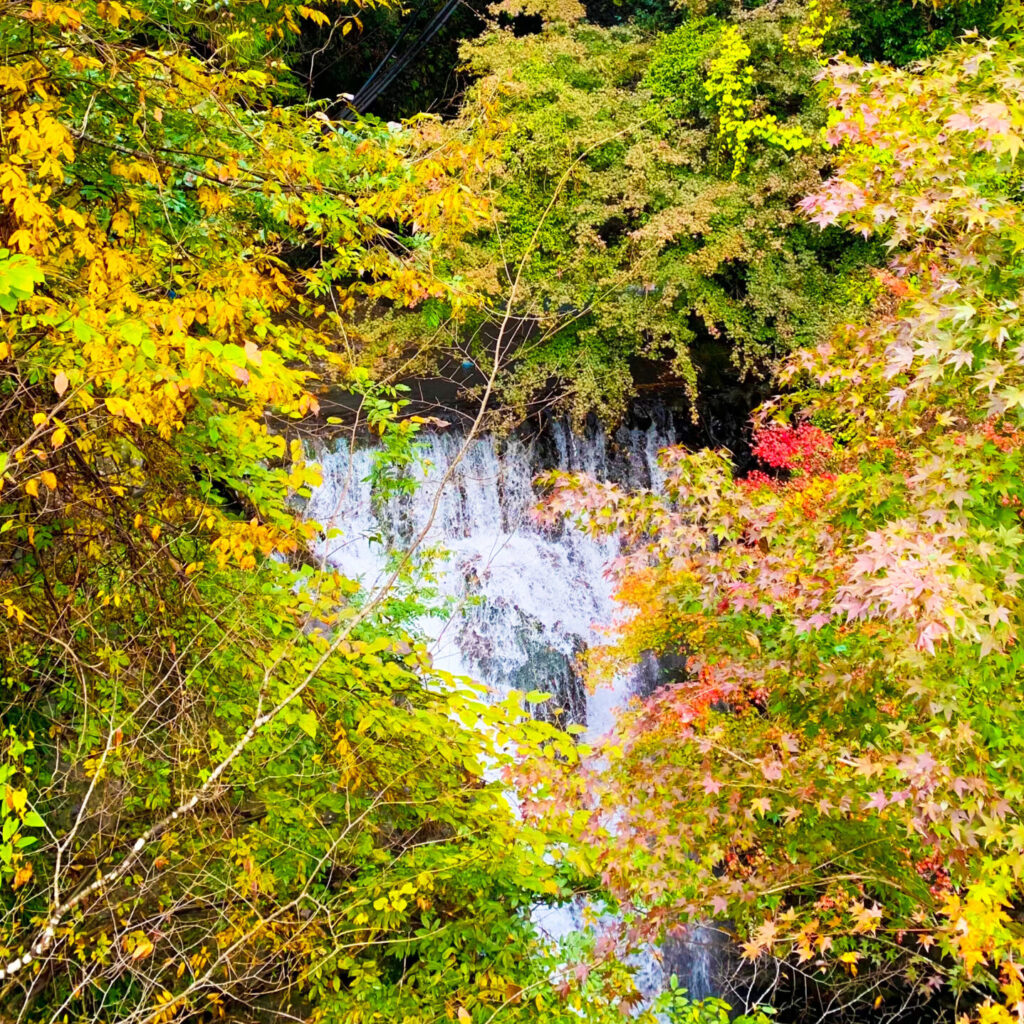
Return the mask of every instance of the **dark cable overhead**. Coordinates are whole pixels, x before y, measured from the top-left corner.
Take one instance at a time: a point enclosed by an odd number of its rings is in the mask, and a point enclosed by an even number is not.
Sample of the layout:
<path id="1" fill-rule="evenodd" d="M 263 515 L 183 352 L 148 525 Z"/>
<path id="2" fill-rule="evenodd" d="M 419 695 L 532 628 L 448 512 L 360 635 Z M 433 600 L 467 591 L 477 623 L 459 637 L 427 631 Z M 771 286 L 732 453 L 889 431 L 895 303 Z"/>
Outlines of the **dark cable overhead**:
<path id="1" fill-rule="evenodd" d="M 351 115 L 366 112 L 376 100 L 419 55 L 450 18 L 462 0 L 447 0 L 428 22 L 406 51 L 396 57 L 397 50 L 416 18 L 407 21 L 395 42 L 355 95 L 349 102 Z"/>

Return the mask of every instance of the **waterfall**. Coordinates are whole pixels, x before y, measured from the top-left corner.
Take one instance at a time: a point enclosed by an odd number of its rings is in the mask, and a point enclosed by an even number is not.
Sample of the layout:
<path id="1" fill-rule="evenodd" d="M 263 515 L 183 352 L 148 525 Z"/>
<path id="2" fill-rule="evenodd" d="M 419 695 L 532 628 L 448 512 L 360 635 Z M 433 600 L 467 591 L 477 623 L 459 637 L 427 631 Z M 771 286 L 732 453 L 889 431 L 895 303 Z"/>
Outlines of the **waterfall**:
<path id="1" fill-rule="evenodd" d="M 634 694 L 648 692 L 658 669 L 646 663 L 631 678 L 587 694 L 576 670 L 577 655 L 598 640 L 597 629 L 614 618 L 614 600 L 603 569 L 617 551 L 615 539 L 595 540 L 569 525 L 546 531 L 533 524 L 530 514 L 538 499 L 532 483 L 538 472 L 554 468 L 587 474 L 631 488 L 660 489 L 663 480 L 656 453 L 678 439 L 671 416 L 656 411 L 641 424 L 624 426 L 610 436 L 599 429 L 576 435 L 560 422 L 549 425 L 541 435 L 496 440 L 488 435 L 475 439 L 441 492 L 436 515 L 430 520 L 431 505 L 465 438 L 455 431 L 423 434 L 422 464 L 416 469 L 419 485 L 414 495 L 375 500 L 369 478 L 375 449 L 341 439 L 318 453 L 324 478 L 309 500 L 306 515 L 337 533 L 320 541 L 315 555 L 370 588 L 386 571 L 380 539 L 397 536 L 404 541 L 426 529 L 425 545 L 439 546 L 451 553 L 440 569 L 439 596 L 452 611 L 443 618 L 425 617 L 420 624 L 438 668 L 478 679 L 495 692 L 538 689 L 555 694 L 540 710 L 563 724 L 573 722 L 585 727 L 584 737 L 592 741 L 612 728 L 615 710 Z M 556 939 L 581 926 L 581 907 L 539 909 L 535 917 L 538 927 Z M 710 990 L 706 943 L 687 944 L 686 974 L 673 968 L 685 985 L 690 977 L 703 996 Z M 661 959 L 644 957 L 638 971 L 640 988 L 649 995 L 662 987 Z"/>
<path id="2" fill-rule="evenodd" d="M 610 588 L 602 570 L 615 551 L 615 539 L 595 540 L 568 525 L 555 531 L 537 529 L 529 516 L 538 498 L 531 481 L 546 468 L 585 472 L 635 488 L 661 484 L 656 452 L 674 439 L 670 424 L 652 422 L 646 427 L 621 428 L 611 439 L 599 430 L 580 437 L 558 423 L 534 439 L 513 437 L 500 443 L 488 436 L 474 440 L 442 492 L 434 521 L 428 524 L 430 510 L 441 479 L 449 470 L 465 439 L 456 432 L 425 433 L 416 495 L 375 502 L 369 479 L 374 449 L 341 441 L 319 454 L 324 479 L 308 501 L 307 515 L 338 534 L 321 540 L 315 555 L 368 587 L 380 579 L 385 568 L 380 538 L 400 534 L 404 540 L 429 526 L 424 544 L 442 546 L 449 554 L 441 568 L 440 595 L 454 610 L 445 620 L 425 619 L 420 625 L 431 641 L 435 664 L 448 671 L 473 676 L 498 691 L 542 689 L 556 694 L 552 704 L 562 709 L 563 719 L 585 725 L 592 736 L 601 734 L 612 724 L 612 711 L 627 695 L 609 690 L 586 696 L 575 671 L 576 656 L 598 638 L 594 628 L 611 621 L 614 610 Z"/>

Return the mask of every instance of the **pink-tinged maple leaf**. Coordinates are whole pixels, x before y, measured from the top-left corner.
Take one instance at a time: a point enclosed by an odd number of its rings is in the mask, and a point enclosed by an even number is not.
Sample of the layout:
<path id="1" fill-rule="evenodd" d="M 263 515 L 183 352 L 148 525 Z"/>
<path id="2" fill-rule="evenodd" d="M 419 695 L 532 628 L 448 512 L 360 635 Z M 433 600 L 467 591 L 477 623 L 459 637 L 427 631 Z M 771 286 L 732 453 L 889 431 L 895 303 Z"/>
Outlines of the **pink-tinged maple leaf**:
<path id="1" fill-rule="evenodd" d="M 1001 134 L 1010 130 L 1012 124 L 1008 118 L 1009 111 L 1006 104 L 1000 101 L 992 101 L 976 105 L 974 111 L 980 119 L 980 127 L 993 134 Z"/>
<path id="2" fill-rule="evenodd" d="M 945 126 L 948 131 L 959 132 L 970 132 L 974 130 L 976 126 L 976 122 L 968 115 L 964 113 L 956 113 L 945 120 Z"/>
<path id="3" fill-rule="evenodd" d="M 881 811 L 885 809 L 888 804 L 888 799 L 885 793 L 881 789 L 869 794 L 870 799 L 864 805 L 864 810 L 875 809 Z"/>
<path id="4" fill-rule="evenodd" d="M 722 789 L 722 783 L 708 775 L 706 775 L 703 780 L 702 784 L 705 794 L 716 794 Z"/>
<path id="5" fill-rule="evenodd" d="M 854 933 L 865 933 L 872 934 L 876 931 L 883 914 L 882 907 L 876 904 L 871 907 L 866 907 L 858 902 L 853 904 L 851 909 L 854 919 Z"/>
<path id="6" fill-rule="evenodd" d="M 942 623 L 933 621 L 925 624 L 919 629 L 915 647 L 930 654 L 935 654 L 935 641 L 940 640 L 949 635 L 949 629 Z"/>
<path id="7" fill-rule="evenodd" d="M 990 607 L 986 612 L 985 616 L 989 624 L 993 627 L 1001 623 L 1007 625 L 1010 621 L 1010 609 L 1002 605 Z"/>
<path id="8" fill-rule="evenodd" d="M 805 620 L 801 620 L 798 624 L 798 631 L 805 632 L 810 632 L 819 630 L 830 623 L 833 619 L 833 615 L 829 611 L 817 612 Z"/>
<path id="9" fill-rule="evenodd" d="M 897 766 L 900 772 L 906 775 L 923 775 L 930 774 L 938 764 L 928 751 L 915 755 L 907 755 L 901 758 Z"/>

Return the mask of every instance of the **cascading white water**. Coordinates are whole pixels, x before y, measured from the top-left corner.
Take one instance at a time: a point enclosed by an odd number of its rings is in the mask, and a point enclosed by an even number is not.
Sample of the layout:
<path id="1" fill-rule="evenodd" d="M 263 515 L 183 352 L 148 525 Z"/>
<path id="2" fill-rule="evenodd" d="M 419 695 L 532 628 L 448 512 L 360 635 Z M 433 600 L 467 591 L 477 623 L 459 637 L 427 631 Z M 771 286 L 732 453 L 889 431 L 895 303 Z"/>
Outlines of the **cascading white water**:
<path id="1" fill-rule="evenodd" d="M 662 478 L 656 452 L 676 440 L 670 421 L 642 428 L 621 429 L 611 438 L 598 431 L 582 437 L 555 423 L 544 438 L 529 443 L 515 437 L 500 444 L 488 436 L 474 440 L 441 492 L 435 517 L 429 519 L 434 499 L 464 440 L 456 431 L 423 435 L 423 460 L 416 472 L 420 484 L 414 496 L 376 500 L 369 479 L 375 450 L 341 441 L 318 453 L 324 480 L 309 499 L 306 515 L 336 533 L 321 540 L 317 556 L 370 588 L 385 572 L 383 537 L 408 538 L 427 528 L 425 545 L 442 547 L 450 553 L 441 571 L 440 592 L 454 610 L 443 620 L 426 617 L 419 625 L 431 641 L 435 664 L 452 673 L 473 676 L 500 694 L 511 688 L 553 692 L 567 719 L 585 726 L 588 740 L 602 735 L 613 725 L 615 709 L 627 700 L 636 685 L 623 678 L 613 687 L 586 694 L 575 672 L 575 657 L 598 638 L 597 629 L 612 620 L 615 603 L 603 569 L 616 551 L 616 540 L 596 541 L 571 526 L 548 532 L 534 525 L 530 513 L 538 499 L 532 480 L 546 467 L 587 473 L 601 480 L 613 479 L 627 487 L 660 489 Z M 562 907 L 537 913 L 536 924 L 555 938 L 580 927 L 579 907 Z M 642 966 L 641 988 L 651 992 L 660 987 L 661 966 L 651 957 Z"/>
<path id="2" fill-rule="evenodd" d="M 613 615 L 612 595 L 602 570 L 615 551 L 615 540 L 597 541 L 572 528 L 544 532 L 532 523 L 530 513 L 538 498 L 531 483 L 543 466 L 538 446 L 513 437 L 500 446 L 489 436 L 474 440 L 443 491 L 424 544 L 441 546 L 450 553 L 442 569 L 440 591 L 456 610 L 446 621 L 424 620 L 421 627 L 432 640 L 435 663 L 446 670 L 475 677 L 496 690 L 571 687 L 575 656 L 596 639 L 595 627 L 609 622 Z M 453 432 L 425 434 L 416 495 L 375 503 L 369 479 L 374 450 L 342 442 L 319 454 L 324 478 L 308 502 L 307 515 L 338 534 L 322 540 L 317 556 L 370 587 L 385 569 L 381 539 L 399 533 L 408 537 L 427 527 L 434 496 L 464 441 Z M 614 462 L 624 485 L 645 486 L 661 481 L 655 453 L 674 438 L 653 425 L 646 430 L 620 431 Z M 599 478 L 609 478 L 609 442 L 601 432 L 582 438 L 556 423 L 546 443 L 559 469 L 587 472 Z M 585 698 L 577 687 L 576 694 L 560 692 L 567 714 L 597 736 L 610 726 L 612 710 L 626 695 L 606 690 Z"/>

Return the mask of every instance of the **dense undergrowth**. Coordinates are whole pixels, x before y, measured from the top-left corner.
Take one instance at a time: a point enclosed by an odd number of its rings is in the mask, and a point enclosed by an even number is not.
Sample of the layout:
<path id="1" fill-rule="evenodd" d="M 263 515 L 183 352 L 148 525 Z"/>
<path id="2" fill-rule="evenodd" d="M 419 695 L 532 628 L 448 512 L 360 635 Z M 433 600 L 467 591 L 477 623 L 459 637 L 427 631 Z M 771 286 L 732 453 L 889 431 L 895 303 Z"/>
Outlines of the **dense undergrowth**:
<path id="1" fill-rule="evenodd" d="M 1009 1024 L 1024 1014 L 1024 844 L 1019 632 L 1024 391 L 1020 322 L 1024 123 L 1023 13 L 994 3 L 645 3 L 637 7 L 506 1 L 462 54 L 472 85 L 449 120 L 339 120 L 343 105 L 314 93 L 311 54 L 330 60 L 366 20 L 397 26 L 395 11 L 265 0 L 216 3 L 16 0 L 0 7 L 0 542 L 3 731 L 0 746 L 0 1017 L 27 1022 L 262 1020 L 448 1022 L 619 1020 L 638 1009 L 628 952 L 692 922 L 716 921 L 735 951 L 721 989 L 738 1011 L 801 1020 L 956 1019 Z M 695 402 L 724 364 L 766 394 L 751 444 L 761 469 L 741 477 L 727 452 L 666 452 L 664 496 L 553 477 L 548 516 L 571 512 L 624 541 L 614 572 L 627 619 L 588 665 L 595 683 L 650 651 L 687 664 L 677 680 L 626 714 L 596 770 L 565 733 L 436 669 L 414 623 L 431 601 L 431 559 L 415 549 L 390 551 L 391 575 L 372 592 L 314 559 L 320 528 L 296 512 L 319 473 L 273 423 L 314 424 L 326 386 L 350 388 L 381 445 L 376 486 L 407 489 L 419 428 L 387 381 L 456 364 L 478 369 L 466 398 L 489 399 L 487 423 L 507 427 L 537 410 L 616 419 L 644 375 Z M 617 904 L 618 925 L 555 949 L 531 925 L 529 907 L 583 893 Z M 657 1008 L 674 1020 L 724 1021 L 724 1004 L 695 1005 L 673 989 Z"/>

